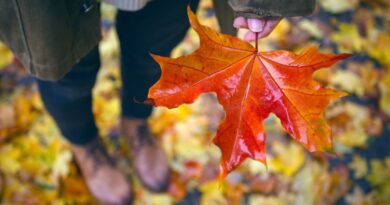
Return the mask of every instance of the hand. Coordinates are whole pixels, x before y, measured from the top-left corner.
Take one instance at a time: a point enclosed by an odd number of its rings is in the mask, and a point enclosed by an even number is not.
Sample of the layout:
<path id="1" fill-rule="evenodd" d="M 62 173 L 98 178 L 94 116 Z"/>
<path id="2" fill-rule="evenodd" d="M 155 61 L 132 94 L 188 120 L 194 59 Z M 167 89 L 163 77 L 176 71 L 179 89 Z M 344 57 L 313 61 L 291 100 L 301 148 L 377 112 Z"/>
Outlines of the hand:
<path id="1" fill-rule="evenodd" d="M 250 18 L 241 17 L 237 17 L 234 21 L 233 26 L 236 28 L 244 28 L 249 29 L 249 30 L 243 38 L 247 41 L 254 41 L 256 37 L 255 33 L 258 33 L 258 38 L 263 38 L 269 35 L 277 25 L 280 22 L 281 18 L 264 19 Z"/>

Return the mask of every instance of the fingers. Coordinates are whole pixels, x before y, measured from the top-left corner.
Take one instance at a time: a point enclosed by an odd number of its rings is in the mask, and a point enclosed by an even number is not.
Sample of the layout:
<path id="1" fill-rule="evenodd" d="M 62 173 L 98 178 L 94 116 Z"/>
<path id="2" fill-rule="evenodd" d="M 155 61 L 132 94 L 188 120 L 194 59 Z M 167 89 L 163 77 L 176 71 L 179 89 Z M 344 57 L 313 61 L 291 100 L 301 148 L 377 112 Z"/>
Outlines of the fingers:
<path id="1" fill-rule="evenodd" d="M 258 19 L 251 18 L 247 19 L 247 21 L 248 27 L 250 31 L 255 33 L 258 32 L 256 33 L 261 33 L 264 29 L 265 25 L 267 24 L 267 20 L 263 19 Z"/>
<path id="2" fill-rule="evenodd" d="M 268 20 L 265 25 L 263 30 L 260 34 L 259 32 L 259 38 L 263 38 L 268 36 L 275 28 L 277 26 L 281 19 L 276 19 L 278 20 Z"/>
<path id="3" fill-rule="evenodd" d="M 242 17 L 238 17 L 236 18 L 235 18 L 233 23 L 233 27 L 238 28 L 248 28 L 248 26 L 246 18 Z"/>
<path id="4" fill-rule="evenodd" d="M 253 32 L 261 32 L 267 20 L 263 19 L 259 19 L 251 18 L 248 19 L 244 17 L 238 17 L 234 19 L 233 26 L 236 28 L 243 28 L 248 29 Z"/>
<path id="5" fill-rule="evenodd" d="M 262 30 L 259 32 L 258 33 L 258 38 L 263 38 L 268 36 L 274 29 L 280 21 L 282 19 L 276 19 L 274 20 L 266 20 Z M 248 31 L 244 37 L 244 40 L 249 41 L 254 41 L 256 37 L 255 31 L 254 33 L 252 29 L 249 31 Z M 250 25 L 249 23 L 248 25 Z M 249 22 L 249 19 L 248 20 Z"/>
<path id="6" fill-rule="evenodd" d="M 243 17 L 237 17 L 234 21 L 233 26 L 236 28 L 245 28 L 249 29 L 248 33 L 243 38 L 247 41 L 254 41 L 256 37 L 255 33 L 258 33 L 258 38 L 263 38 L 269 35 L 277 25 L 280 22 L 281 18 L 273 19 L 261 19 L 251 18 L 247 19 Z"/>

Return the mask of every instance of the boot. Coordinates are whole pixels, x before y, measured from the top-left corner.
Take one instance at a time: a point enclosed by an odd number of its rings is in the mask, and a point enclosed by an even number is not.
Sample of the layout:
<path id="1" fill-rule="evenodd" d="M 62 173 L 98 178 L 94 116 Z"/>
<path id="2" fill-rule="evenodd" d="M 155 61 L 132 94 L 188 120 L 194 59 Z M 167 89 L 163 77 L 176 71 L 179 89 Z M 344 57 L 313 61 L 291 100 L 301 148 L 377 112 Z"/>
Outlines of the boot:
<path id="1" fill-rule="evenodd" d="M 167 190 L 170 180 L 170 174 L 167 157 L 164 151 L 151 133 L 148 125 L 146 119 L 132 119 L 123 117 L 121 121 L 122 130 L 125 137 L 132 153 L 134 161 L 134 166 L 137 174 L 140 180 L 145 187 L 151 191 L 156 192 L 162 192 Z"/>
<path id="2" fill-rule="evenodd" d="M 72 149 L 77 162 L 81 170 L 88 187 L 93 196 L 101 203 L 105 205 L 130 205 L 133 199 L 132 194 L 131 184 L 124 174 L 117 169 L 116 168 L 113 162 L 114 161 L 108 154 L 101 140 L 97 139 L 85 145 L 72 145 Z"/>

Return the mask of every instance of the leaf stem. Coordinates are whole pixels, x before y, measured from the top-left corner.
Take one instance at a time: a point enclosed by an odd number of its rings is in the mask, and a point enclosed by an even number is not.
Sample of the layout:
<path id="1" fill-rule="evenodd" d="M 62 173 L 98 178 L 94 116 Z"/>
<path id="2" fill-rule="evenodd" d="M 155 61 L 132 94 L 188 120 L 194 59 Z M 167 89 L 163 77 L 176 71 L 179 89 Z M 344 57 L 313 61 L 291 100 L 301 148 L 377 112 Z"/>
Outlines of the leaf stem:
<path id="1" fill-rule="evenodd" d="M 255 34 L 255 45 L 256 53 L 258 53 L 258 37 L 259 33 L 257 31 Z"/>

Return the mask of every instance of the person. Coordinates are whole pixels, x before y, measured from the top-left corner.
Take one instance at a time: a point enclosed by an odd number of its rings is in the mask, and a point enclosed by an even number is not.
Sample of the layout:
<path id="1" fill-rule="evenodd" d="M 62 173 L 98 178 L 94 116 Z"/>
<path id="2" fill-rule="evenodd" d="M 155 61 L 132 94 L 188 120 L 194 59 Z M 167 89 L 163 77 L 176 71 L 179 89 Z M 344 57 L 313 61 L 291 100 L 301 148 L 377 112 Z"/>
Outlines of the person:
<path id="1" fill-rule="evenodd" d="M 92 91 L 100 65 L 99 52 L 97 45 L 100 39 L 100 25 L 99 4 L 93 0 L 41 0 L 37 1 L 23 0 L 0 1 L 0 40 L 5 42 L 35 78 L 45 107 L 54 119 L 64 137 L 71 143 L 73 152 L 91 193 L 103 204 L 130 204 L 133 199 L 133 192 L 131 184 L 123 173 L 118 170 L 99 139 L 92 111 Z M 186 10 L 188 3 L 194 11 L 200 0 L 106 0 L 118 7 L 116 19 L 116 28 L 120 43 L 120 66 L 123 85 L 121 93 L 121 129 L 134 158 L 134 166 L 142 184 L 151 191 L 160 192 L 166 190 L 169 183 L 169 168 L 167 158 L 149 130 L 146 120 L 153 108 L 133 101 L 145 99 L 148 89 L 161 75 L 157 64 L 148 53 L 168 56 L 173 48 L 183 39 L 189 26 Z M 255 32 L 261 38 L 266 37 L 283 17 L 309 15 L 314 9 L 315 0 L 229 0 L 230 7 L 225 0 L 215 0 L 214 3 L 222 31 L 234 33 L 231 27 L 250 29 L 244 38 L 249 41 L 255 39 Z M 234 10 L 236 19 L 227 14 Z"/>

